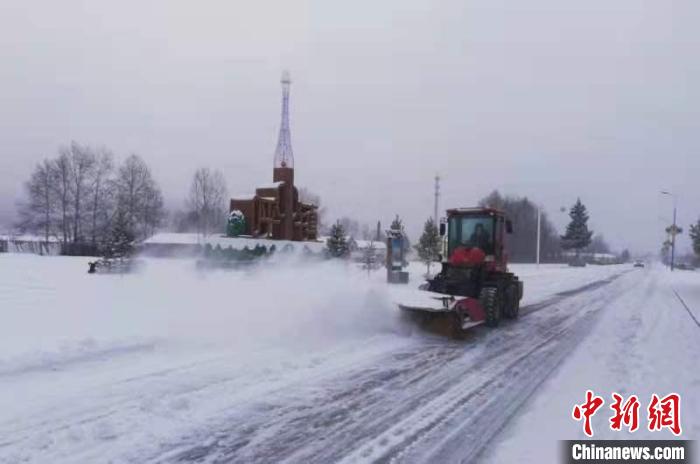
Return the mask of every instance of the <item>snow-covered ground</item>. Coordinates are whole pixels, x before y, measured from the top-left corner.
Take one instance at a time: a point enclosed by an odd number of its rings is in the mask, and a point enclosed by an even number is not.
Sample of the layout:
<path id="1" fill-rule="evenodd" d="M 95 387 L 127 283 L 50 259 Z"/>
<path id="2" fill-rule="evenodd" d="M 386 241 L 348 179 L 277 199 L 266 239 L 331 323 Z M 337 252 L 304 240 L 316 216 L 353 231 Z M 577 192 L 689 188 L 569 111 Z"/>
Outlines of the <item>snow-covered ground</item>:
<path id="1" fill-rule="evenodd" d="M 273 268 L 199 272 L 190 260 L 148 259 L 141 273 L 130 275 L 87 275 L 86 258 L 0 254 L 0 462 L 313 462 L 395 460 L 402 462 L 447 462 L 480 458 L 492 462 L 510 462 L 510 457 L 528 450 L 540 463 L 559 438 L 578 438 L 581 427 L 569 419 L 571 407 L 589 387 L 604 394 L 611 388 L 642 396 L 652 389 L 662 392 L 671 389 L 683 394 L 687 438 L 697 438 L 699 406 L 690 391 L 700 385 L 693 364 L 698 348 L 697 328 L 670 288 L 674 286 L 691 307 L 700 308 L 700 273 L 669 274 L 660 269 L 633 270 L 628 266 L 573 268 L 556 265 L 516 265 L 512 268 L 525 282 L 523 318 L 494 330 L 479 328 L 462 343 L 418 332 L 408 336 L 392 303 L 396 287 L 386 286 L 381 270 L 369 275 L 352 264 L 288 262 Z M 536 441 L 544 446 L 529 447 L 531 423 L 545 423 Z M 424 266 L 411 265 L 412 286 L 419 285 Z M 659 374 L 649 386 L 642 388 L 651 373 Z"/>
<path id="2" fill-rule="evenodd" d="M 556 462 L 559 451 L 555 440 L 585 439 L 581 424 L 572 420 L 570 414 L 573 405 L 584 402 L 586 388 L 607 400 L 603 410 L 592 417 L 594 437 L 598 439 L 673 439 L 674 435 L 668 430 L 650 432 L 647 428 L 647 406 L 652 393 L 662 397 L 670 393 L 681 394 L 681 411 L 682 439 L 696 439 L 700 438 L 700 371 L 697 366 L 700 353 L 700 326 L 696 321 L 700 316 L 700 273 L 685 271 L 671 272 L 659 265 L 650 270 L 635 271 L 634 286 L 630 291 L 610 296 L 594 329 L 558 371 L 542 385 L 517 418 L 492 445 L 485 461 L 491 463 L 516 462 Z M 625 397 L 634 394 L 640 398 L 640 428 L 633 433 L 612 431 L 608 425 L 610 396 L 614 391 Z M 679 296 L 688 307 L 688 313 Z"/>

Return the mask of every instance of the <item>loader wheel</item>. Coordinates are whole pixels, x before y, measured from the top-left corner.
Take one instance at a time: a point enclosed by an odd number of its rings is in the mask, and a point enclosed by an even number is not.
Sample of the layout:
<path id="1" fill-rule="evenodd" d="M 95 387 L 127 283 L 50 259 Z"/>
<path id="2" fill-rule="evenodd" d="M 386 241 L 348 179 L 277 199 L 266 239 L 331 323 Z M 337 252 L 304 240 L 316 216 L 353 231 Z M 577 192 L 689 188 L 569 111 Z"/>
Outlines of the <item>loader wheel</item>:
<path id="1" fill-rule="evenodd" d="M 501 313 L 500 309 L 501 303 L 497 287 L 484 287 L 481 291 L 479 300 L 485 312 L 486 319 L 485 320 L 485 324 L 490 327 L 495 327 L 499 325 Z"/>
<path id="2" fill-rule="evenodd" d="M 465 334 L 463 328 L 464 317 L 458 310 L 453 313 L 452 318 L 452 338 L 456 340 L 463 340 Z"/>
<path id="3" fill-rule="evenodd" d="M 506 288 L 505 306 L 503 315 L 508 319 L 516 319 L 519 314 L 520 299 L 518 297 L 519 295 L 519 291 L 517 283 L 512 283 Z"/>

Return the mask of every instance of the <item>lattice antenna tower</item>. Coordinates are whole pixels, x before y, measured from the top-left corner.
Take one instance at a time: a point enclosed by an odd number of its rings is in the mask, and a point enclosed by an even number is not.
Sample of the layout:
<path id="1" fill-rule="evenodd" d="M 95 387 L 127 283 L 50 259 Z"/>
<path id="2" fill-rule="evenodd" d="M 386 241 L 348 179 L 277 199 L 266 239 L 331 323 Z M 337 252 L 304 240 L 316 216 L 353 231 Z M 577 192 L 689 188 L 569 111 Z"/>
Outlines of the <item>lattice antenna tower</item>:
<path id="1" fill-rule="evenodd" d="M 284 71 L 281 78 L 282 94 L 281 120 L 278 140 L 275 152 L 274 163 L 274 168 L 294 168 L 294 159 L 291 141 L 291 137 L 289 119 L 289 99 L 291 79 L 288 71 Z"/>

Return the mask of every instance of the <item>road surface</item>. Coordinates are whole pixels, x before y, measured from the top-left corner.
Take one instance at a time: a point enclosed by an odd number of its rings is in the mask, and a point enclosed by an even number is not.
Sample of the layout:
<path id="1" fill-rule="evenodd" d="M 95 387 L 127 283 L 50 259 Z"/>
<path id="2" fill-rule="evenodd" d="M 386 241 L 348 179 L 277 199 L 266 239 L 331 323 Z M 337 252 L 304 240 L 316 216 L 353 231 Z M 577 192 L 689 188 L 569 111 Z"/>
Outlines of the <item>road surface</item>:
<path id="1" fill-rule="evenodd" d="M 317 350 L 282 345 L 242 354 L 240 349 L 194 349 L 158 339 L 144 338 L 118 344 L 93 346 L 42 362 L 0 363 L 0 398 L 0 462 L 205 462 L 230 463 L 309 462 L 488 462 L 503 439 L 502 431 L 512 426 L 522 410 L 584 340 L 598 328 L 600 318 L 625 298 L 641 302 L 664 284 L 662 272 L 619 267 L 578 285 L 527 300 L 518 321 L 505 321 L 497 330 L 477 326 L 464 340 L 455 341 L 420 332 L 407 335 L 404 325 L 388 325 L 376 334 L 358 339 L 341 337 L 336 343 L 323 342 Z"/>

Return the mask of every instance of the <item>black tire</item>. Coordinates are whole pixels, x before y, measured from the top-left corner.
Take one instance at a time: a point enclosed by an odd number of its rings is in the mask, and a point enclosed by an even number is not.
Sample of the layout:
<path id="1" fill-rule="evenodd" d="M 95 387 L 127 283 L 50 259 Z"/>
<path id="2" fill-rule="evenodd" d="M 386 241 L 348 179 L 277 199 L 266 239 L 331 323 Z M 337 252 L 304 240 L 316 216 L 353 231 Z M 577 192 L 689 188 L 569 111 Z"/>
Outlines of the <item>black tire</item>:
<path id="1" fill-rule="evenodd" d="M 458 310 L 453 313 L 452 318 L 452 338 L 456 340 L 463 340 L 464 336 L 463 323 L 463 317 Z"/>
<path id="2" fill-rule="evenodd" d="M 479 300 L 485 312 L 485 324 L 490 327 L 495 327 L 499 325 L 501 314 L 501 299 L 497 287 L 485 287 L 481 289 Z"/>
<path id="3" fill-rule="evenodd" d="M 520 300 L 519 295 L 519 287 L 518 283 L 514 281 L 508 285 L 505 292 L 506 296 L 504 299 L 504 309 L 503 314 L 505 318 L 510 319 L 515 319 L 518 317 L 519 313 Z"/>

